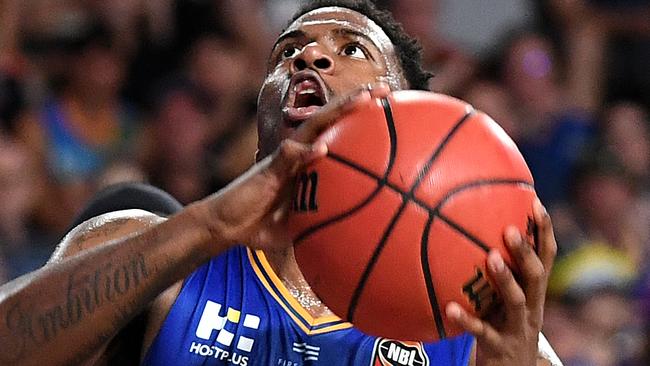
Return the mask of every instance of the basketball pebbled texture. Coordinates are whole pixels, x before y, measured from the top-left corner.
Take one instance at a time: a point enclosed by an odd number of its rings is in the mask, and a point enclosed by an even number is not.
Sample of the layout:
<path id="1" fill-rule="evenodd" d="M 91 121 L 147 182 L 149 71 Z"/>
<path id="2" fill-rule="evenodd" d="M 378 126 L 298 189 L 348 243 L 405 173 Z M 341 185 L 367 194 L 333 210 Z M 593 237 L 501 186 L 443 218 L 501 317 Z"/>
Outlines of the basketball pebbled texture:
<path id="1" fill-rule="evenodd" d="M 486 257 L 491 248 L 499 249 L 508 264 L 513 265 L 503 242 L 503 232 L 508 225 L 515 225 L 533 242 L 532 205 L 535 195 L 532 176 L 515 144 L 491 118 L 462 101 L 443 95 L 420 91 L 399 91 L 384 99 L 374 99 L 358 107 L 339 121 L 319 138 L 328 144 L 328 155 L 308 166 L 298 179 L 289 226 L 294 242 L 297 261 L 306 279 L 315 292 L 333 312 L 368 334 L 403 340 L 432 341 L 460 334 L 461 330 L 445 318 L 444 309 L 448 301 L 456 301 L 473 314 L 485 315 L 497 301 L 496 293 L 486 273 Z"/>

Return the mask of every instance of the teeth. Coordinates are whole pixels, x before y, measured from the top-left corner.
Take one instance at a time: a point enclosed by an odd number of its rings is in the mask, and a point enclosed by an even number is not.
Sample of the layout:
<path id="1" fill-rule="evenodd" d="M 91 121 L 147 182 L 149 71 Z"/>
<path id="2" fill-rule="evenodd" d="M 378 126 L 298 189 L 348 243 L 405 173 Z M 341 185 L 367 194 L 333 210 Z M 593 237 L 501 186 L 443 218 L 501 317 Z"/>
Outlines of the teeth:
<path id="1" fill-rule="evenodd" d="M 314 89 L 306 89 L 301 91 L 300 90 L 299 95 L 312 94 L 316 94 L 316 90 Z"/>

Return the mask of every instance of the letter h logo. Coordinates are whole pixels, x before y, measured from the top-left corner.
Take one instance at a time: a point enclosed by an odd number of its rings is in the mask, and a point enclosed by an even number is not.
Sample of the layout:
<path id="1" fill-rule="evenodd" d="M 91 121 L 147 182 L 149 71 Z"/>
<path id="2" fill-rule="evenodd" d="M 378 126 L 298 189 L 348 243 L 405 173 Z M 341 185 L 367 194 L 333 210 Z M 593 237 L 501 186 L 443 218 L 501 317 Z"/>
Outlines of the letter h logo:
<path id="1" fill-rule="evenodd" d="M 227 323 L 239 324 L 241 316 L 241 311 L 229 307 L 225 316 L 220 315 L 222 305 L 218 303 L 208 300 L 205 306 L 198 326 L 196 332 L 197 337 L 205 340 L 209 340 L 216 329 L 218 333 L 216 341 L 220 344 L 227 347 L 231 346 L 234 340 L 235 334 L 228 330 L 224 329 Z M 243 351 L 250 352 L 254 343 L 254 339 L 243 336 L 239 336 L 237 342 L 236 348 Z M 259 329 L 260 317 L 250 314 L 245 314 L 243 323 L 243 327 L 251 329 Z"/>

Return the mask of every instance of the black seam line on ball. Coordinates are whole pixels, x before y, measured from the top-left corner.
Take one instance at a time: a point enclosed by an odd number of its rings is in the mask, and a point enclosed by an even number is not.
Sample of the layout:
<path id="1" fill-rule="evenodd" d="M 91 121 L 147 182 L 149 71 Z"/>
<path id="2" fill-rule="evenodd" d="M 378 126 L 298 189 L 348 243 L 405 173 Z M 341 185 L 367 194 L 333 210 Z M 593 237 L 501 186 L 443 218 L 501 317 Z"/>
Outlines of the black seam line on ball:
<path id="1" fill-rule="evenodd" d="M 328 157 L 336 161 L 340 161 L 358 171 L 378 181 L 378 185 L 370 195 L 364 200 L 350 209 L 340 214 L 330 218 L 323 222 L 317 225 L 309 227 L 299 234 L 294 240 L 294 245 L 298 244 L 307 237 L 317 231 L 325 227 L 342 220 L 350 216 L 371 202 L 385 184 L 388 176 L 392 170 L 397 152 L 397 135 L 396 131 L 390 103 L 386 97 L 381 100 L 390 143 L 390 152 L 386 171 L 383 178 L 378 177 L 368 170 L 356 164 L 354 164 L 335 154 L 328 153 Z"/>
<path id="2" fill-rule="evenodd" d="M 475 110 L 471 109 L 460 119 L 446 135 L 423 168 L 420 171 L 416 179 L 408 193 L 409 197 L 413 197 L 415 191 L 419 186 L 426 176 L 430 170 L 434 163 L 448 144 L 459 130 L 465 123 L 467 121 L 475 114 Z"/>
<path id="3" fill-rule="evenodd" d="M 516 185 L 523 186 L 534 191 L 534 187 L 533 183 L 521 180 L 499 179 L 492 179 L 490 180 L 474 181 L 458 187 L 449 191 L 447 195 L 441 199 L 432 212 L 435 215 L 439 217 L 452 228 L 485 251 L 489 252 L 490 248 L 484 242 L 472 235 L 466 230 L 449 218 L 441 214 L 440 211 L 446 202 L 448 202 L 455 195 L 463 191 L 482 186 L 507 185 Z"/>
<path id="4" fill-rule="evenodd" d="M 386 171 L 384 175 L 384 180 L 388 180 L 387 179 L 393 167 L 397 153 L 397 134 L 396 130 L 391 106 L 389 100 L 386 98 L 382 98 L 381 101 L 388 130 L 390 143 L 390 152 L 388 165 Z"/>
<path id="5" fill-rule="evenodd" d="M 481 186 L 502 185 L 522 185 L 534 189 L 534 185 L 532 182 L 520 179 L 510 178 L 498 178 L 478 180 L 467 182 L 455 187 L 451 188 L 448 192 L 436 205 L 432 207 L 416 197 L 412 196 L 394 184 L 387 181 L 355 163 L 335 154 L 331 154 L 328 158 L 354 169 L 371 178 L 376 180 L 377 183 L 390 189 L 396 193 L 411 200 L 415 204 L 426 211 L 435 213 L 456 194 L 469 189 Z"/>
<path id="6" fill-rule="evenodd" d="M 469 117 L 475 113 L 473 109 L 467 112 L 451 129 L 443 139 L 431 156 L 427 163 L 418 174 L 418 178 L 414 183 L 408 194 L 402 196 L 403 201 L 398 211 L 394 216 L 375 249 L 354 291 L 348 308 L 347 317 L 349 322 L 353 322 L 354 315 L 359 300 L 367 282 L 385 246 L 393 228 L 402 214 L 406 206 L 409 201 L 414 201 L 414 192 L 433 164 L 455 134 Z"/>
<path id="7" fill-rule="evenodd" d="M 455 222 L 446 216 L 439 213 L 436 215 L 444 222 L 453 229 L 487 253 L 492 249 L 489 246 L 479 239 L 470 233 L 465 229 Z"/>
<path id="8" fill-rule="evenodd" d="M 436 215 L 446 203 L 457 194 L 470 189 L 483 186 L 508 185 L 518 185 L 523 186 L 534 191 L 534 186 L 531 182 L 519 179 L 499 178 L 494 178 L 492 179 L 488 179 L 471 181 L 455 187 L 448 191 L 446 195 L 432 208 L 427 207 L 424 209 L 432 210 Z"/>
<path id="9" fill-rule="evenodd" d="M 421 240 L 421 249 L 420 256 L 422 268 L 422 274 L 424 279 L 431 308 L 439 338 L 442 339 L 446 338 L 446 333 L 440 307 L 436 295 L 435 287 L 433 283 L 431 270 L 429 262 L 428 250 L 429 242 L 429 235 L 433 221 L 436 216 L 430 213 L 425 228 L 424 228 Z"/>
<path id="10" fill-rule="evenodd" d="M 402 203 L 388 225 L 374 251 L 354 291 L 349 304 L 347 315 L 347 321 L 352 323 L 357 306 L 366 284 L 375 265 L 380 255 L 388 241 L 388 239 L 394 227 L 403 213 L 408 201 L 407 199 L 403 199 Z"/>
<path id="11" fill-rule="evenodd" d="M 382 184 L 378 184 L 374 191 L 364 200 L 358 204 L 346 211 L 338 215 L 332 217 L 324 221 L 319 224 L 311 226 L 299 234 L 294 240 L 294 245 L 300 244 L 304 239 L 323 228 L 332 224 L 343 220 L 347 218 L 355 213 L 362 208 L 369 204 L 377 195 L 381 190 L 383 188 Z"/>
<path id="12" fill-rule="evenodd" d="M 469 110 L 456 124 L 448 133 L 422 169 L 418 174 L 417 178 L 409 192 L 405 192 L 400 188 L 388 181 L 388 177 L 391 167 L 387 171 L 384 177 L 379 177 L 369 170 L 339 155 L 329 152 L 327 157 L 346 165 L 378 181 L 381 186 L 386 186 L 393 190 L 404 197 L 405 196 L 419 206 L 428 211 L 433 210 L 427 204 L 422 202 L 414 197 L 414 192 L 428 172 L 437 158 L 453 136 L 469 117 L 475 113 L 474 110 Z M 388 113 L 385 106 L 385 112 L 387 123 L 394 128 L 392 113 L 390 109 L 390 104 L 386 99 L 386 104 L 388 108 Z M 389 126 L 389 131 L 391 130 Z"/>

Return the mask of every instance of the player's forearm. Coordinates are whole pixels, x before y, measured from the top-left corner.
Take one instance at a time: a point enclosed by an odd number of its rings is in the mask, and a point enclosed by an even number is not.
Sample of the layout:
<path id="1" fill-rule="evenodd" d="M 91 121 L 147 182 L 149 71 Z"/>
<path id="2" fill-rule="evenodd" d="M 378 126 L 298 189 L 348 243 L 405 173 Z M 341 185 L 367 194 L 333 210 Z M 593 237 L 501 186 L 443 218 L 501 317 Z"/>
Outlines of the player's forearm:
<path id="1" fill-rule="evenodd" d="M 137 235 L 96 247 L 27 275 L 0 288 L 0 364 L 27 365 L 42 363 L 50 365 L 78 363 L 112 337 L 163 290 L 187 275 L 202 263 L 226 248 L 225 244 L 212 243 L 206 232 L 197 224 L 192 212 L 186 211 Z"/>

